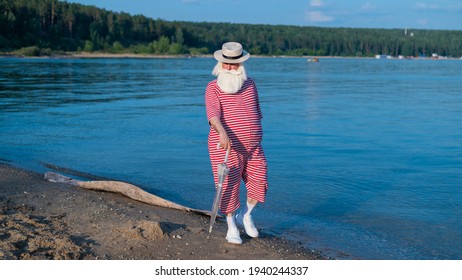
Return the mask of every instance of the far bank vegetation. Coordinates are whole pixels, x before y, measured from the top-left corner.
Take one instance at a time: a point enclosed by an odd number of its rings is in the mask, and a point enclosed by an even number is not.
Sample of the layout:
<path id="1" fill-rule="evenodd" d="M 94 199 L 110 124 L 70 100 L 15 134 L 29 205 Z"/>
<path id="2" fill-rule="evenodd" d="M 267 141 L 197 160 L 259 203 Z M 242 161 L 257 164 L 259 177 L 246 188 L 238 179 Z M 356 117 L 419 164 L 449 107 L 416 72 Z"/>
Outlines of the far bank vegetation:
<path id="1" fill-rule="evenodd" d="M 183 55 L 194 55 L 209 54 L 220 47 L 224 41 L 240 41 L 252 54 L 270 56 L 350 56 L 367 57 L 379 54 L 398 56 L 430 56 L 434 53 L 450 57 L 462 57 L 462 31 L 438 30 L 375 29 L 357 28 L 331 28 L 271 25 L 240 24 L 201 22 L 182 22 L 148 18 L 142 15 L 132 15 L 122 12 L 118 13 L 95 7 L 55 0 L 0 0 L 0 51 L 33 56 L 48 55 L 70 52 L 94 52 L 117 53 Z"/>

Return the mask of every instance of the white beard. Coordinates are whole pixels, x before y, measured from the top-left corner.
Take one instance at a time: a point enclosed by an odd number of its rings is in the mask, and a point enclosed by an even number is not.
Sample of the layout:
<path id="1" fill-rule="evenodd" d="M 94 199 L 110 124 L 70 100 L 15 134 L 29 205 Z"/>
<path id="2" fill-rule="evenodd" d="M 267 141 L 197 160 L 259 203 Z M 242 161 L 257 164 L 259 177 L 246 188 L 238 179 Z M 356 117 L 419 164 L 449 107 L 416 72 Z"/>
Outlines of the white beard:
<path id="1" fill-rule="evenodd" d="M 217 83 L 220 88 L 223 92 L 231 94 L 236 93 L 241 89 L 244 83 L 247 79 L 247 75 L 244 66 L 241 64 L 237 70 L 226 70 L 222 68 L 222 63 L 219 61 L 213 70 L 212 74 L 217 76 Z"/>

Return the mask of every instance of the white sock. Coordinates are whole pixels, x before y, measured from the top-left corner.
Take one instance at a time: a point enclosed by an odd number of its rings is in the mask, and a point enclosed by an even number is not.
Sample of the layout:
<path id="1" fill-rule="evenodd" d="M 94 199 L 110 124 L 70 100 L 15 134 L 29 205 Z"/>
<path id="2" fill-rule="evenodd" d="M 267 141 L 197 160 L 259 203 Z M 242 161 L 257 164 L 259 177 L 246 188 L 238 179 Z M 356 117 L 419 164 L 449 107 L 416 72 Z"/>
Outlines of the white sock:
<path id="1" fill-rule="evenodd" d="M 248 202 L 246 203 L 246 207 L 247 208 L 243 209 L 244 210 L 240 213 L 244 216 L 250 216 L 250 214 L 256 205 L 257 204 L 252 204 Z"/>
<path id="2" fill-rule="evenodd" d="M 230 216 L 226 216 L 227 224 L 228 225 L 228 229 L 237 229 L 237 227 L 235 221 L 234 215 Z"/>

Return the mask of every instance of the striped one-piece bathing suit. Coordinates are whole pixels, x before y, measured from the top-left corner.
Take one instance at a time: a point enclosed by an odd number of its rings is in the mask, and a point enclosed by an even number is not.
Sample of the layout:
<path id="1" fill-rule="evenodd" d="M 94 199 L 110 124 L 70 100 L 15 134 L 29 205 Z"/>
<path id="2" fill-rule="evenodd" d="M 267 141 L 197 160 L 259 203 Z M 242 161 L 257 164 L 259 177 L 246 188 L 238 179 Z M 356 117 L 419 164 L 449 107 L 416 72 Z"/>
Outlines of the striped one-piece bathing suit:
<path id="1" fill-rule="evenodd" d="M 223 184 L 223 193 L 220 208 L 222 213 L 232 213 L 240 207 L 239 188 L 242 180 L 244 181 L 247 191 L 247 197 L 254 199 L 260 202 L 264 202 L 266 193 L 268 188 L 267 177 L 267 165 L 265 155 L 261 145 L 262 137 L 262 131 L 261 122 L 262 114 L 260 109 L 258 93 L 257 89 L 253 80 L 249 78 L 244 83 L 241 89 L 237 93 L 233 94 L 224 93 L 217 84 L 216 80 L 209 83 L 206 89 L 205 95 L 206 111 L 208 120 L 216 116 L 219 118 L 230 139 L 232 148 L 228 160 L 229 173 Z M 211 126 L 208 141 L 208 147 L 215 183 L 218 184 L 217 167 L 224 160 L 225 152 L 223 149 L 216 149 L 219 142 L 219 135 Z"/>

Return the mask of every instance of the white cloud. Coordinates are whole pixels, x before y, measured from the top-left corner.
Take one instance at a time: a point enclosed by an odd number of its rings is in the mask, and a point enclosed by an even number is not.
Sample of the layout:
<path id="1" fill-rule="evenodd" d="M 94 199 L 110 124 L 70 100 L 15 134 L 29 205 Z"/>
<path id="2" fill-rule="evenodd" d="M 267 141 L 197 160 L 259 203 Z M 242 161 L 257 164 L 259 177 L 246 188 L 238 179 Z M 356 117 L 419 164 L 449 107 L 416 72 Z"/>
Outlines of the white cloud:
<path id="1" fill-rule="evenodd" d="M 427 4 L 426 3 L 418 2 L 417 2 L 415 6 L 416 9 L 425 9 L 427 8 Z"/>
<path id="2" fill-rule="evenodd" d="M 428 9 L 432 10 L 436 10 L 440 9 L 440 6 L 435 4 L 429 4 L 421 2 L 417 2 L 415 6 L 416 9 L 423 10 L 428 10 Z"/>
<path id="3" fill-rule="evenodd" d="M 431 10 L 435 11 L 454 12 L 460 12 L 462 9 L 462 4 L 460 3 L 455 3 L 435 4 L 429 4 L 422 2 L 417 2 L 414 7 L 415 9 L 420 10 Z"/>
<path id="4" fill-rule="evenodd" d="M 182 0 L 181 2 L 184 4 L 200 4 L 200 1 L 198 0 Z"/>
<path id="5" fill-rule="evenodd" d="M 418 25 L 421 27 L 427 27 L 428 25 L 428 19 L 419 19 L 418 21 Z"/>
<path id="6" fill-rule="evenodd" d="M 310 6 L 315 7 L 320 7 L 324 6 L 324 3 L 320 0 L 311 0 L 310 2 Z"/>
<path id="7" fill-rule="evenodd" d="M 307 11 L 305 15 L 305 19 L 310 22 L 331 22 L 335 19 L 332 17 L 327 15 L 322 12 L 318 11 Z"/>
<path id="8" fill-rule="evenodd" d="M 371 2 L 367 2 L 365 3 L 361 6 L 361 10 L 366 11 L 373 11 L 377 9 L 377 6 L 370 3 Z"/>

